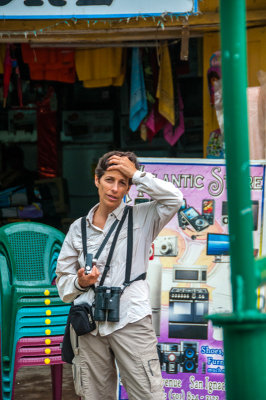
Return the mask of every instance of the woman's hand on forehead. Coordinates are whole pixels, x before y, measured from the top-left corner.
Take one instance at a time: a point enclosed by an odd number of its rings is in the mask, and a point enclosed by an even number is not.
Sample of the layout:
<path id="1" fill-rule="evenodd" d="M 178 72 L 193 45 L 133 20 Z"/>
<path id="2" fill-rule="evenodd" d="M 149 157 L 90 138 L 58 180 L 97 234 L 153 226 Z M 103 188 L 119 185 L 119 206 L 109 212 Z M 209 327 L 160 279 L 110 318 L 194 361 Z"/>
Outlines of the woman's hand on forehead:
<path id="1" fill-rule="evenodd" d="M 117 170 L 119 171 L 126 176 L 130 178 L 132 178 L 134 174 L 137 170 L 134 163 L 130 161 L 128 157 L 124 156 L 121 157 L 116 155 L 112 155 L 108 160 L 108 164 L 111 166 L 107 168 L 107 171 L 113 170 Z"/>

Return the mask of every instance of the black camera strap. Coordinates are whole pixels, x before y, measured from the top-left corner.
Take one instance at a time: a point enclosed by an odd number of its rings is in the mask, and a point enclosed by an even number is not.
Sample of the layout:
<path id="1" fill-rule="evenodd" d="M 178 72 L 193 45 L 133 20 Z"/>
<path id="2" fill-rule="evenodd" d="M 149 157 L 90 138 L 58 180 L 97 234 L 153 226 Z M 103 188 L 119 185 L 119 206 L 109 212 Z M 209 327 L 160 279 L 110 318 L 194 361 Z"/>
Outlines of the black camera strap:
<path id="1" fill-rule="evenodd" d="M 129 210 L 130 209 L 133 207 L 125 206 L 124 212 L 122 217 L 116 230 L 112 243 L 107 259 L 106 263 L 101 279 L 99 286 L 102 286 L 106 277 L 108 270 L 109 272 L 110 266 L 110 265 L 113 254 L 117 240 L 120 232 L 125 220 Z"/>
<path id="2" fill-rule="evenodd" d="M 133 280 L 130 280 L 131 270 L 132 265 L 133 245 L 133 207 L 127 205 L 123 215 L 123 216 L 119 224 L 114 237 L 107 260 L 106 264 L 99 286 L 102 286 L 106 277 L 107 273 L 110 269 L 110 265 L 117 239 L 123 224 L 128 213 L 128 218 L 127 241 L 127 246 L 126 265 L 125 280 L 122 286 L 121 295 L 122 295 L 126 287 L 132 283 L 138 280 L 146 280 L 146 273 L 143 273 Z"/>
<path id="3" fill-rule="evenodd" d="M 84 216 L 81 221 L 82 240 L 83 248 L 84 258 L 86 261 L 87 249 L 87 237 L 86 220 L 86 216 Z M 116 219 L 110 228 L 107 234 L 97 252 L 94 258 L 97 259 L 98 259 L 102 251 L 110 237 L 117 225 L 119 221 L 120 220 Z"/>
<path id="4" fill-rule="evenodd" d="M 127 241 L 127 250 L 126 265 L 125 280 L 123 284 L 125 286 L 129 285 L 130 283 L 130 277 L 132 264 L 133 246 L 133 210 L 131 206 L 128 217 L 128 222 Z"/>
<path id="5" fill-rule="evenodd" d="M 133 280 L 130 280 L 131 270 L 132 265 L 133 245 L 133 207 L 126 205 L 121 220 L 116 219 L 112 225 L 97 252 L 94 258 L 98 259 L 102 251 L 110 237 L 113 232 L 117 226 L 110 250 L 107 259 L 105 267 L 100 281 L 99 286 L 102 286 L 109 270 L 111 261 L 115 247 L 118 237 L 127 215 L 128 214 L 127 246 L 125 279 L 123 285 L 121 295 L 126 287 L 135 281 L 140 280 L 146 280 L 146 273 L 143 273 Z M 81 222 L 82 237 L 83 251 L 85 260 L 86 260 L 87 250 L 87 239 L 86 220 L 86 216 L 83 216 Z"/>
<path id="6" fill-rule="evenodd" d="M 127 249 L 126 266 L 125 279 L 121 293 L 121 295 L 122 295 L 126 287 L 127 287 L 132 283 L 139 280 L 145 280 L 146 278 L 146 273 L 144 273 L 140 275 L 136 278 L 132 280 L 130 280 L 131 270 L 132 265 L 133 245 L 133 209 L 131 206 L 129 210 L 128 220 L 128 224 L 127 243 Z"/>

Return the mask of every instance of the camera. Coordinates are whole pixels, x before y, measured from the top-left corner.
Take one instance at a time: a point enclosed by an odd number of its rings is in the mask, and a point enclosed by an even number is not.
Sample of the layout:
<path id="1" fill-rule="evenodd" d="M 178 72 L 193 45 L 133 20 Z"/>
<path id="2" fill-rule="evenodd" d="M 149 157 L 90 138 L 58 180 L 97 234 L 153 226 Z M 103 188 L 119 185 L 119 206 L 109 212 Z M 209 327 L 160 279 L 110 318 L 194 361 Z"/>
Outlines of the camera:
<path id="1" fill-rule="evenodd" d="M 96 266 L 97 262 L 97 260 L 95 259 L 93 259 L 93 255 L 91 253 L 87 253 L 89 254 L 86 254 L 85 265 L 84 270 L 85 268 L 85 275 L 87 275 L 91 273 L 92 271 L 93 266 Z"/>
<path id="2" fill-rule="evenodd" d="M 93 257 L 92 259 L 93 255 L 90 253 L 89 252 L 86 256 L 85 265 L 85 274 L 87 275 L 91 273 L 93 264 Z"/>
<path id="3" fill-rule="evenodd" d="M 97 321 L 104 321 L 115 322 L 119 321 L 120 298 L 121 292 L 121 287 L 113 287 L 99 286 L 95 288 L 95 306 L 94 319 Z"/>
<path id="4" fill-rule="evenodd" d="M 177 256 L 178 253 L 177 236 L 163 236 L 165 237 L 160 236 L 162 237 L 157 237 L 154 241 L 154 256 Z"/>

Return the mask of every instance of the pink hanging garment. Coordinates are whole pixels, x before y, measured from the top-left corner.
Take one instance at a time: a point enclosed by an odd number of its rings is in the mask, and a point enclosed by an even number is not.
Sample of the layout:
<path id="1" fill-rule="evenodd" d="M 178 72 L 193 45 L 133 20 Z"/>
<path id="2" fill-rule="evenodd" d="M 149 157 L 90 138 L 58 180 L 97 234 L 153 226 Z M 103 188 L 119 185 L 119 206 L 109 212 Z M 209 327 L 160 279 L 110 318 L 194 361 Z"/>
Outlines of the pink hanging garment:
<path id="1" fill-rule="evenodd" d="M 6 106 L 9 89 L 11 75 L 12 73 L 12 59 L 10 53 L 10 45 L 7 45 L 6 50 L 4 62 L 4 66 L 3 85 L 3 108 L 7 107 Z"/>
<path id="2" fill-rule="evenodd" d="M 147 129 L 148 127 L 147 136 L 149 141 L 152 141 L 153 137 L 167 124 L 167 120 L 159 113 L 158 108 L 158 101 L 157 99 L 150 113 L 147 118 L 146 123 Z"/>
<path id="3" fill-rule="evenodd" d="M 168 121 L 164 127 L 164 137 L 167 142 L 172 146 L 176 143 L 183 134 L 185 131 L 184 120 L 183 109 L 184 107 L 182 97 L 180 91 L 181 90 L 178 90 L 178 94 L 179 114 L 179 123 L 177 127 L 173 127 Z"/>

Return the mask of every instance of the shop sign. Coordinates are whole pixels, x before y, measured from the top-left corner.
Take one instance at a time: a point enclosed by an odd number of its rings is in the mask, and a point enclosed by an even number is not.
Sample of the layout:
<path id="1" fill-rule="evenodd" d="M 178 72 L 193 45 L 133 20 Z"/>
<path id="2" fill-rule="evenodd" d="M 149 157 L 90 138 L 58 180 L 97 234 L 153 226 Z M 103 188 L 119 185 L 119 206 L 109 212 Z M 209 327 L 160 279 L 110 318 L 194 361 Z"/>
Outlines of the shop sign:
<path id="1" fill-rule="evenodd" d="M 139 158 L 141 170 L 172 184 L 183 192 L 183 201 L 179 210 L 161 231 L 149 251 L 149 267 L 147 273 L 147 280 L 149 285 L 153 324 L 158 340 L 157 348 L 162 371 L 164 399 L 171 400 L 223 400 L 227 398 L 225 390 L 225 371 L 223 337 L 222 327 L 214 326 L 204 316 L 208 314 L 232 312 L 231 269 L 230 265 L 228 223 L 228 206 L 225 161 L 217 159 L 189 160 L 158 158 Z M 252 200 L 253 222 L 253 236 L 254 254 L 265 254 L 265 243 L 261 244 L 261 236 L 265 242 L 263 209 L 265 186 L 265 165 L 252 162 L 250 166 L 250 187 Z M 131 205 L 151 201 L 148 195 L 133 184 L 126 198 L 126 204 Z M 265 285 L 257 290 L 258 300 L 258 308 L 265 313 Z M 129 398 L 124 387 L 121 387 L 119 400 L 125 400 Z"/>
<path id="2" fill-rule="evenodd" d="M 162 1 L 142 0 L 56 0 L 0 0 L 0 19 L 23 19 L 80 18 L 126 18 L 140 16 L 158 16 L 169 13 L 174 14 L 191 14 L 197 12 L 197 0 L 166 0 Z"/>

